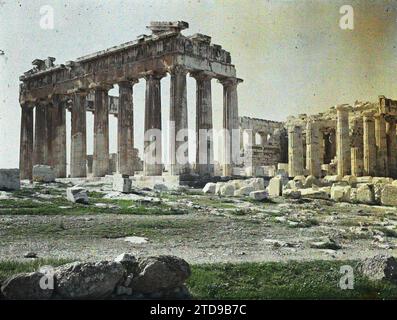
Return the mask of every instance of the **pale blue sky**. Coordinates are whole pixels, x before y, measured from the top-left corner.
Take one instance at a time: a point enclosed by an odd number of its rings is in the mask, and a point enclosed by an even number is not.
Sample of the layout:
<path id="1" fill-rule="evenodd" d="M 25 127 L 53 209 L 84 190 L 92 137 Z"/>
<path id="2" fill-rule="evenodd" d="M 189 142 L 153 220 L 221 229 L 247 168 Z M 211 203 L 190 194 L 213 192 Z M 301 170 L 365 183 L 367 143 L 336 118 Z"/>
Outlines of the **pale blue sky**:
<path id="1" fill-rule="evenodd" d="M 32 1 L 0 0 L 0 49 L 6 53 L 0 56 L 0 167 L 17 167 L 19 155 L 19 130 L 20 112 L 18 102 L 19 75 L 31 68 L 31 61 L 37 58 L 56 57 L 58 63 L 132 40 L 142 33 L 149 33 L 145 28 L 151 20 L 183 20 L 189 22 L 190 28 L 183 33 L 187 35 L 198 32 L 212 36 L 213 42 L 221 45 L 230 52 L 238 74 L 245 82 L 239 86 L 240 115 L 244 115 L 275 120 L 283 120 L 290 114 L 317 112 L 339 103 L 352 103 L 356 100 L 376 100 L 379 93 L 397 99 L 396 85 L 397 55 L 397 5 L 395 1 L 248 1 L 212 1 L 204 0 L 144 1 L 100 0 Z M 135 103 L 136 145 L 141 149 L 143 129 L 144 81 L 135 87 Z M 352 32 L 339 29 L 339 7 L 346 4 L 352 4 L 355 15 L 355 28 Z M 217 129 L 221 126 L 222 87 L 214 81 L 213 90 L 214 124 Z M 39 24 L 42 5 L 51 5 L 54 9 L 54 30 L 42 30 Z M 169 78 L 162 81 L 164 118 L 168 118 L 169 98 Z M 188 106 L 193 113 L 195 101 L 195 83 L 190 79 L 188 83 Z M 116 152 L 116 120 L 111 117 L 111 151 Z M 88 116 L 87 124 L 88 132 L 88 151 L 92 153 L 92 117 Z M 195 124 L 193 115 L 189 120 L 190 125 Z"/>

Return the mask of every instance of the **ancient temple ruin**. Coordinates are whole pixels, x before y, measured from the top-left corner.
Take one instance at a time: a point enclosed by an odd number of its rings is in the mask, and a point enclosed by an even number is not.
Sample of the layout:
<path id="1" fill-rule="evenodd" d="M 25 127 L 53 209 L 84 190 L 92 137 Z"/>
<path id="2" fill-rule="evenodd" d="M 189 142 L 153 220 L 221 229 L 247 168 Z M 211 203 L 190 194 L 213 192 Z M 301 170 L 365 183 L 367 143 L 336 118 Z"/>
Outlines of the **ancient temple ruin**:
<path id="1" fill-rule="evenodd" d="M 46 164 L 53 167 L 57 177 L 66 177 L 66 111 L 71 111 L 70 177 L 87 177 L 86 125 L 86 111 L 94 112 L 94 152 L 92 162 L 92 174 L 96 177 L 104 176 L 109 173 L 109 113 L 117 113 L 118 123 L 118 160 L 117 169 L 120 174 L 134 175 L 134 142 L 133 113 L 141 110 L 145 112 L 144 130 L 161 129 L 161 79 L 169 73 L 171 77 L 170 100 L 170 122 L 175 125 L 175 133 L 188 127 L 186 79 L 188 73 L 196 80 L 196 116 L 197 146 L 205 146 L 208 161 L 195 166 L 198 174 L 203 175 L 212 175 L 212 165 L 209 160 L 213 153 L 212 137 L 200 135 L 199 129 L 213 129 L 211 91 L 211 79 L 217 79 L 223 86 L 224 99 L 223 108 L 223 128 L 229 130 L 238 129 L 238 113 L 237 86 L 242 80 L 236 77 L 236 69 L 232 63 L 230 54 L 218 45 L 212 44 L 209 36 L 198 34 L 191 36 L 185 36 L 180 32 L 188 27 L 187 22 L 152 22 L 149 27 L 151 34 L 139 36 L 137 40 L 81 57 L 63 64 L 54 65 L 55 58 L 50 57 L 44 60 L 37 59 L 33 61 L 34 68 L 24 73 L 20 78 L 20 103 L 22 111 L 21 121 L 20 170 L 22 179 L 31 179 L 33 164 Z M 162 151 L 161 135 L 144 142 L 145 147 L 143 171 L 145 176 L 161 176 L 163 171 L 161 160 Z M 230 146 L 241 143 L 232 136 L 224 138 L 223 151 L 223 175 L 230 176 L 234 159 L 237 159 L 239 150 Z M 178 164 L 176 151 L 182 142 L 170 136 L 170 175 L 186 174 L 186 166 Z M 133 106 L 133 86 L 143 78 L 146 82 L 146 96 L 145 106 Z M 117 111 L 113 108 L 107 92 L 117 83 L 119 87 Z M 154 154 L 157 160 L 154 164 L 148 162 L 146 148 L 155 139 Z M 198 158 L 200 153 L 196 152 Z"/>
<path id="2" fill-rule="evenodd" d="M 379 101 L 375 103 L 357 101 L 353 106 L 347 105 L 337 105 L 326 112 L 313 115 L 302 114 L 296 117 L 289 117 L 286 124 L 288 131 L 288 166 L 289 176 L 310 175 L 317 177 L 328 175 L 337 175 L 341 177 L 348 175 L 361 176 L 397 177 L 397 152 L 396 129 L 397 101 L 389 99 L 383 96 L 379 96 Z"/>

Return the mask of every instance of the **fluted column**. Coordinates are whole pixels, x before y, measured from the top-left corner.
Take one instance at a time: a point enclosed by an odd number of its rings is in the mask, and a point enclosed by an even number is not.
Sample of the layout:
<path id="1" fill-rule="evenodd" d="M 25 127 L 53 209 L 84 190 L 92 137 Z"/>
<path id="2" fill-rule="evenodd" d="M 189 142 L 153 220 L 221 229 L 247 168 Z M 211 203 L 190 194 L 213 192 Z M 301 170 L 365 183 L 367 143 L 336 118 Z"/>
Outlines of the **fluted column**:
<path id="1" fill-rule="evenodd" d="M 102 177 L 109 173 L 109 121 L 108 92 L 111 86 L 100 86 L 95 88 L 94 109 L 94 141 L 93 164 L 93 177 Z"/>
<path id="2" fill-rule="evenodd" d="M 301 127 L 293 125 L 289 125 L 288 128 L 288 172 L 290 177 L 292 177 L 304 174 L 303 151 L 302 131 Z"/>
<path id="3" fill-rule="evenodd" d="M 396 178 L 397 176 L 397 150 L 396 129 L 396 119 L 393 117 L 388 117 L 386 125 L 387 147 L 388 164 L 389 170 L 389 175 L 394 178 Z"/>
<path id="4" fill-rule="evenodd" d="M 161 122 L 161 79 L 165 74 L 153 74 L 145 75 L 146 83 L 145 106 L 145 123 L 144 160 L 144 175 L 149 176 L 153 176 L 162 175 L 162 150 L 161 131 L 162 127 Z"/>
<path id="5" fill-rule="evenodd" d="M 213 175 L 214 171 L 213 158 L 213 130 L 212 107 L 212 99 L 211 76 L 203 72 L 197 72 L 190 75 L 196 79 L 196 172 L 201 175 Z"/>
<path id="6" fill-rule="evenodd" d="M 117 117 L 118 119 L 118 172 L 127 175 L 134 175 L 134 120 L 133 113 L 134 115 L 133 104 L 133 85 L 137 83 L 138 79 L 133 81 L 124 81 L 119 83 L 119 108 Z"/>
<path id="7" fill-rule="evenodd" d="M 336 107 L 337 113 L 337 128 L 336 132 L 337 154 L 337 172 L 339 176 L 344 176 L 350 174 L 351 170 L 351 152 L 349 132 L 349 106 L 345 105 L 339 105 Z"/>
<path id="8" fill-rule="evenodd" d="M 51 164 L 53 167 L 55 174 L 56 178 L 62 178 L 66 177 L 66 116 L 65 101 L 62 101 L 57 97 L 53 99 L 53 104 L 51 113 L 52 123 L 51 136 Z"/>
<path id="9" fill-rule="evenodd" d="M 85 104 L 87 92 L 77 92 L 73 94 L 73 105 L 71 111 L 71 152 L 70 173 L 71 177 L 87 177 L 87 171 L 86 160 L 87 156 L 86 151 L 86 106 Z"/>
<path id="10" fill-rule="evenodd" d="M 362 120 L 362 116 L 356 117 L 352 120 L 352 136 L 351 159 L 351 174 L 355 176 L 362 176 L 363 172 L 363 143 L 362 124 L 363 126 Z"/>
<path id="11" fill-rule="evenodd" d="M 376 164 L 376 152 L 375 129 L 375 125 L 373 115 L 373 113 L 368 112 L 363 114 L 363 136 L 364 170 L 364 175 L 375 176 Z"/>
<path id="12" fill-rule="evenodd" d="M 43 165 L 48 163 L 48 155 L 47 132 L 47 115 L 48 111 L 47 104 L 43 102 L 37 102 L 35 110 L 35 117 L 34 150 L 34 164 L 39 164 Z"/>
<path id="13" fill-rule="evenodd" d="M 387 150 L 386 127 L 385 114 L 376 114 L 375 117 L 375 135 L 376 141 L 377 157 L 376 155 L 377 161 L 377 167 L 376 172 L 378 176 L 388 176 L 388 163 Z"/>
<path id="14" fill-rule="evenodd" d="M 223 86 L 223 127 L 224 131 L 223 148 L 223 176 L 231 176 L 233 167 L 237 162 L 239 158 L 240 148 L 240 141 L 238 113 L 238 106 L 237 85 L 243 80 L 235 78 L 228 78 L 220 81 Z"/>
<path id="15" fill-rule="evenodd" d="M 321 158 L 320 150 L 319 137 L 320 133 L 318 125 L 315 121 L 310 120 L 307 122 L 306 133 L 306 167 L 310 175 L 317 177 L 321 176 Z"/>
<path id="16" fill-rule="evenodd" d="M 21 115 L 20 138 L 20 156 L 19 161 L 20 175 L 20 179 L 32 179 L 33 155 L 33 105 L 28 103 L 21 104 Z"/>
<path id="17" fill-rule="evenodd" d="M 186 77 L 187 71 L 183 66 L 177 65 L 170 69 L 171 78 L 170 85 L 170 131 L 169 146 L 170 168 L 170 175 L 179 175 L 183 173 L 187 173 L 189 168 L 188 161 L 188 134 L 187 95 Z"/>

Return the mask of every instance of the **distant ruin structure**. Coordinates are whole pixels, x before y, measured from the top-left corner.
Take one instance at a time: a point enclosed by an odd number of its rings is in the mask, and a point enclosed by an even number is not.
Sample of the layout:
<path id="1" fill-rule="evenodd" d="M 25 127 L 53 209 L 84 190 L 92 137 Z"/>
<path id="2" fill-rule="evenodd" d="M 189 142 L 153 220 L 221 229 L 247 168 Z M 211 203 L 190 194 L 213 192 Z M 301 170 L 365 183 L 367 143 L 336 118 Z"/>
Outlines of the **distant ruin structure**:
<path id="1" fill-rule="evenodd" d="M 66 147 L 66 111 L 71 111 L 70 177 L 87 177 L 86 126 L 86 111 L 94 112 L 94 152 L 92 158 L 92 174 L 96 177 L 102 177 L 109 173 L 109 112 L 118 116 L 118 142 L 117 171 L 122 174 L 134 175 L 134 133 L 133 123 L 134 111 L 141 110 L 145 113 L 144 130 L 161 129 L 162 118 L 161 99 L 161 79 L 170 73 L 171 78 L 170 93 L 170 122 L 175 124 L 175 133 L 188 127 L 186 78 L 188 74 L 196 80 L 196 114 L 197 146 L 205 146 L 208 161 L 195 166 L 199 175 L 212 175 L 214 166 L 209 162 L 213 157 L 213 148 L 212 137 L 199 135 L 199 130 L 213 128 L 211 89 L 211 79 L 217 79 L 223 86 L 223 128 L 229 130 L 238 129 L 238 109 L 237 86 L 242 80 L 236 77 L 236 69 L 232 63 L 230 54 L 220 46 L 211 43 L 211 37 L 199 33 L 188 37 L 181 34 L 181 31 L 188 28 L 188 22 L 152 22 L 149 27 L 151 34 L 139 36 L 137 40 L 91 54 L 63 64 L 54 65 L 55 58 L 37 59 L 33 61 L 34 68 L 24 73 L 20 78 L 20 103 L 22 111 L 20 145 L 20 170 L 22 179 L 31 179 L 33 164 L 46 164 L 53 167 L 57 177 L 66 177 L 67 172 Z M 228 139 L 224 138 L 223 153 L 223 175 L 228 176 L 232 173 L 233 160 L 238 158 L 238 150 L 230 145 L 241 143 L 232 136 Z M 158 161 L 153 164 L 148 162 L 144 151 L 143 170 L 145 176 L 162 176 L 163 167 L 161 162 L 162 148 L 161 137 L 157 137 L 154 153 Z M 182 142 L 170 136 L 170 175 L 180 175 L 186 173 L 188 166 L 179 165 L 176 155 L 176 151 Z M 146 83 L 146 99 L 145 106 L 133 106 L 133 86 L 143 79 Z M 119 95 L 117 103 L 110 98 L 108 92 L 116 83 L 119 87 Z M 145 150 L 152 141 L 145 141 Z"/>
<path id="2" fill-rule="evenodd" d="M 346 104 L 333 107 L 326 112 L 313 115 L 302 114 L 296 117 L 289 117 L 286 123 L 288 130 L 288 166 L 289 176 L 310 175 L 317 177 L 328 175 L 337 175 L 341 177 L 348 175 L 358 176 L 373 176 L 397 178 L 397 150 L 396 129 L 397 101 L 390 99 L 380 95 L 377 103 L 363 102 L 357 102 L 352 106 Z"/>

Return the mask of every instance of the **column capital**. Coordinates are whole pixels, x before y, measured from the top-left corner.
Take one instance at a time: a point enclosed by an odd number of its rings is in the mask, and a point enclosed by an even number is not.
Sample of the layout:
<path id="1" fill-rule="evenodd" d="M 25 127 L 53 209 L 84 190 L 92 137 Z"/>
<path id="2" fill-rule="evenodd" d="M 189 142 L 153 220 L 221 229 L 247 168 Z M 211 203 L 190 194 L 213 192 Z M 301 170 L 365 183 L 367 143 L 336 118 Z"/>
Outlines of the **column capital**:
<path id="1" fill-rule="evenodd" d="M 89 89 L 94 90 L 108 91 L 113 88 L 113 86 L 112 84 L 104 83 L 92 83 L 89 85 Z"/>
<path id="2" fill-rule="evenodd" d="M 68 90 L 68 94 L 72 95 L 87 96 L 89 93 L 89 88 L 75 88 L 73 89 L 69 91 Z"/>
<path id="3" fill-rule="evenodd" d="M 151 80 L 160 80 L 164 77 L 166 76 L 166 72 L 162 72 L 148 71 L 142 76 L 144 77 L 146 81 Z"/>
<path id="4" fill-rule="evenodd" d="M 192 71 L 194 72 L 190 72 L 190 76 L 196 79 L 196 81 L 205 80 L 211 80 L 213 77 L 213 75 L 208 72 L 204 71 Z"/>
<path id="5" fill-rule="evenodd" d="M 125 79 L 127 80 L 122 80 L 117 83 L 119 87 L 123 87 L 130 88 L 136 84 L 139 83 L 139 79 Z"/>
<path id="6" fill-rule="evenodd" d="M 337 112 L 348 112 L 352 110 L 352 107 L 350 105 L 346 104 L 339 104 L 341 105 L 336 105 L 335 108 Z"/>
<path id="7" fill-rule="evenodd" d="M 187 74 L 188 72 L 187 68 L 183 65 L 178 64 L 176 65 L 171 66 L 168 68 L 168 72 L 172 75 L 182 75 L 182 76 Z"/>
<path id="8" fill-rule="evenodd" d="M 225 87 L 237 86 L 239 83 L 243 82 L 243 80 L 239 78 L 229 77 L 225 78 L 218 79 L 218 82 L 222 84 Z"/>
<path id="9" fill-rule="evenodd" d="M 391 115 L 385 115 L 385 120 L 390 123 L 396 123 L 396 117 Z"/>
<path id="10" fill-rule="evenodd" d="M 371 119 L 371 121 L 374 117 L 374 112 L 372 111 L 365 111 L 367 112 L 363 112 L 362 115 L 363 117 L 367 119 Z"/>

